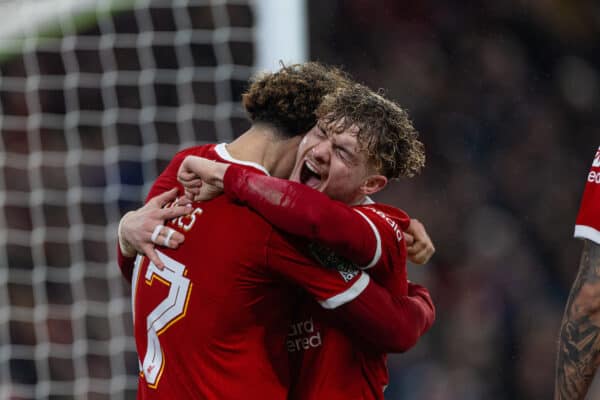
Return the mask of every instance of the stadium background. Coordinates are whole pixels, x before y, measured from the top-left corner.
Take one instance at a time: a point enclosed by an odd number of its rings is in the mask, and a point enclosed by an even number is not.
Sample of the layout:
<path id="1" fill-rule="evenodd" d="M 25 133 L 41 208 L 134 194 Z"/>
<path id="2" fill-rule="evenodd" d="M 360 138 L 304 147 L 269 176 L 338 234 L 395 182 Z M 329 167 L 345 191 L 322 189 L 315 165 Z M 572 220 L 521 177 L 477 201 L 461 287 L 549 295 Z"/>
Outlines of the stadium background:
<path id="1" fill-rule="evenodd" d="M 385 399 L 551 399 L 557 334 L 564 303 L 578 264 L 581 244 L 570 237 L 586 174 L 598 143 L 599 61 L 600 6 L 591 1 L 493 2 L 483 5 L 433 1 L 413 2 L 352 0 L 327 2 L 308 0 L 308 58 L 342 66 L 357 79 L 386 93 L 409 109 L 427 147 L 428 165 L 420 177 L 393 185 L 376 199 L 401 207 L 425 223 L 438 249 L 433 261 L 425 267 L 409 266 L 409 277 L 429 286 L 438 308 L 437 324 L 410 353 L 389 357 L 391 383 Z M 196 143 L 229 140 L 248 126 L 237 102 L 257 58 L 251 30 L 257 16 L 245 1 L 127 1 L 134 9 L 114 10 L 110 1 L 81 17 L 62 17 L 58 26 L 37 32 L 28 22 L 26 40 L 0 38 L 0 208 L 0 399 L 134 399 L 137 365 L 131 333 L 129 292 L 115 265 L 115 233 L 119 216 L 138 205 L 151 183 L 177 149 Z"/>

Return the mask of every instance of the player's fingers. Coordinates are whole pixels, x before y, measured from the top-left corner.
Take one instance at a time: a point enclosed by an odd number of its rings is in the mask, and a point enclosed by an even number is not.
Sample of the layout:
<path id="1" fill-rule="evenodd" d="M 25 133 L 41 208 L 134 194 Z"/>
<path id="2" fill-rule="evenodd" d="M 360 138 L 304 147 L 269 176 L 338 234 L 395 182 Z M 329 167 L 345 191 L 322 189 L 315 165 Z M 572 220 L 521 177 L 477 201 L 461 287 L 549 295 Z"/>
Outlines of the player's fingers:
<path id="1" fill-rule="evenodd" d="M 424 255 L 424 253 L 416 253 L 418 254 L 414 254 L 411 258 L 411 260 L 414 264 L 421 265 L 422 265 L 426 263 L 426 258 Z"/>
<path id="2" fill-rule="evenodd" d="M 433 247 L 429 246 L 424 246 L 422 250 L 418 251 L 414 256 L 416 264 L 425 264 L 430 260 L 436 250 Z"/>
<path id="3" fill-rule="evenodd" d="M 178 248 L 180 244 L 184 242 L 185 236 L 179 232 L 173 229 L 169 228 L 168 227 L 169 231 L 163 240 L 163 245 L 166 247 L 174 249 Z"/>
<path id="4" fill-rule="evenodd" d="M 192 195 L 196 195 L 200 193 L 202 189 L 201 187 L 197 187 L 189 186 L 190 187 L 185 187 L 185 191 L 191 193 Z"/>
<path id="5" fill-rule="evenodd" d="M 210 200 L 216 197 L 222 193 L 223 189 L 217 186 L 209 184 L 206 184 L 202 186 L 202 187 L 199 194 L 196 194 L 194 198 L 195 198 L 196 201 L 205 201 Z"/>
<path id="6" fill-rule="evenodd" d="M 199 177 L 193 173 L 189 172 L 180 172 L 178 176 L 178 181 L 182 183 L 183 185 L 187 185 L 191 182 L 199 179 Z"/>
<path id="7" fill-rule="evenodd" d="M 409 254 L 408 257 L 409 261 L 413 263 L 414 264 L 421 265 L 425 263 L 426 262 L 426 258 L 423 255 L 423 253 L 417 252 L 418 253 Z"/>
<path id="8" fill-rule="evenodd" d="M 194 200 L 195 195 L 191 192 L 187 190 L 185 190 L 184 194 L 186 198 L 187 199 L 191 202 L 195 201 Z"/>
<path id="9" fill-rule="evenodd" d="M 179 217 L 185 215 L 189 214 L 191 210 L 191 202 L 189 205 L 183 206 L 170 207 L 165 209 L 161 209 L 158 218 L 161 220 L 166 220 Z"/>
<path id="10" fill-rule="evenodd" d="M 423 250 L 424 246 L 424 244 L 423 243 L 418 241 L 414 241 L 411 245 L 407 246 L 407 252 L 410 254 L 416 254 Z"/>
<path id="11" fill-rule="evenodd" d="M 161 225 L 157 225 L 154 230 L 151 239 L 152 243 L 157 245 L 166 247 L 171 248 L 177 248 L 185 239 L 184 235 L 169 227 Z"/>
<path id="12" fill-rule="evenodd" d="M 420 265 L 423 264 L 423 259 L 419 254 L 421 253 L 410 253 L 412 254 L 407 254 L 407 257 L 410 262 L 414 264 Z"/>
<path id="13" fill-rule="evenodd" d="M 414 243 L 414 236 L 413 236 L 410 234 L 405 232 L 404 235 L 405 241 L 405 245 L 406 243 L 407 248 L 413 245 Z"/>
<path id="14" fill-rule="evenodd" d="M 191 182 L 200 180 L 200 179 L 195 173 L 186 171 L 180 171 L 177 177 L 179 181 L 185 185 Z"/>
<path id="15" fill-rule="evenodd" d="M 431 256 L 431 254 L 427 252 L 422 252 L 418 254 L 418 257 L 421 265 L 425 264 L 430 260 Z"/>
<path id="16" fill-rule="evenodd" d="M 206 186 L 196 193 L 194 193 L 194 200 L 197 201 L 206 201 L 211 199 L 215 197 L 215 195 L 209 189 L 210 186 Z"/>
<path id="17" fill-rule="evenodd" d="M 176 203 L 177 206 L 190 206 L 192 202 L 190 199 L 184 196 L 181 196 L 177 198 Z"/>
<path id="18" fill-rule="evenodd" d="M 148 201 L 148 204 L 151 204 L 160 208 L 161 208 L 168 203 L 175 200 L 177 196 L 177 188 L 174 188 L 161 194 Z"/>
<path id="19" fill-rule="evenodd" d="M 158 244 L 158 241 L 157 241 L 164 227 L 165 226 L 161 224 L 157 224 L 154 228 L 150 238 L 150 241 L 153 243 Z"/>
<path id="20" fill-rule="evenodd" d="M 156 252 L 154 247 L 149 245 L 148 244 L 147 248 L 144 253 L 149 258 L 152 263 L 156 265 L 158 269 L 162 270 L 164 268 L 164 264 Z"/>
<path id="21" fill-rule="evenodd" d="M 423 253 L 424 253 L 425 262 L 428 262 L 435 253 L 435 248 L 432 246 L 427 246 L 424 251 Z"/>
<path id="22" fill-rule="evenodd" d="M 202 186 L 203 185 L 203 181 L 200 179 L 192 179 L 194 180 L 184 181 L 181 182 L 184 187 L 184 188 L 197 189 L 199 190 Z"/>
<path id="23" fill-rule="evenodd" d="M 176 231 L 171 228 L 167 227 L 163 228 L 166 229 L 166 232 L 162 232 L 164 233 L 164 237 L 162 243 L 163 246 L 168 247 L 170 241 L 173 235 Z"/>

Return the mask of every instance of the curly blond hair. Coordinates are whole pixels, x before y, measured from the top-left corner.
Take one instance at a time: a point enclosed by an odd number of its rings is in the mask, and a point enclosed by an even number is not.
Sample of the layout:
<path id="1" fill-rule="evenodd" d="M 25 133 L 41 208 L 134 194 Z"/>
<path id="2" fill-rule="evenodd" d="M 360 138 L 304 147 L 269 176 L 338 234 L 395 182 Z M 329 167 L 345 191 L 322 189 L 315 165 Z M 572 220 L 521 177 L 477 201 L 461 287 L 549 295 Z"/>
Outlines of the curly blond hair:
<path id="1" fill-rule="evenodd" d="M 326 66 L 316 62 L 308 62 L 306 63 L 283 66 L 279 71 L 272 73 L 262 73 L 254 77 L 248 89 L 242 96 L 242 103 L 252 123 L 265 123 L 273 125 L 285 136 L 294 136 L 306 133 L 316 124 L 316 117 L 315 112 L 325 95 L 332 93 L 338 88 L 350 85 L 350 81 L 346 73 L 334 67 Z"/>
<path id="2" fill-rule="evenodd" d="M 351 128 L 357 129 L 357 140 L 362 151 L 366 150 L 369 162 L 375 167 L 378 172 L 390 179 L 395 179 L 401 177 L 411 177 L 419 173 L 425 165 L 425 155 L 423 143 L 418 140 L 419 135 L 410 119 L 408 114 L 401 106 L 364 86 L 359 84 L 342 87 L 326 96 L 316 113 L 320 122 L 339 133 Z"/>

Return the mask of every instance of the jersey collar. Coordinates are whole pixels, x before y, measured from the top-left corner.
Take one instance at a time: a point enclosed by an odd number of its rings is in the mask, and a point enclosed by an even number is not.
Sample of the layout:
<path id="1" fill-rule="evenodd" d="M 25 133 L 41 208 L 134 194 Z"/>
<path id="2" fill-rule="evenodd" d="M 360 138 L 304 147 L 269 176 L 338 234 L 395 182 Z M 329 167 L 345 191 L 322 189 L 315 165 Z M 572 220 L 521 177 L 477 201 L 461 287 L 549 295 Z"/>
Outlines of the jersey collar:
<path id="1" fill-rule="evenodd" d="M 368 205 L 376 203 L 369 197 L 367 195 L 360 203 L 359 205 Z"/>
<path id="2" fill-rule="evenodd" d="M 261 165 L 257 163 L 240 160 L 233 158 L 226 148 L 227 143 L 220 143 L 215 146 L 215 150 L 220 157 L 228 162 L 240 165 L 248 166 L 254 168 L 263 172 L 267 175 L 270 176 L 269 172 Z"/>

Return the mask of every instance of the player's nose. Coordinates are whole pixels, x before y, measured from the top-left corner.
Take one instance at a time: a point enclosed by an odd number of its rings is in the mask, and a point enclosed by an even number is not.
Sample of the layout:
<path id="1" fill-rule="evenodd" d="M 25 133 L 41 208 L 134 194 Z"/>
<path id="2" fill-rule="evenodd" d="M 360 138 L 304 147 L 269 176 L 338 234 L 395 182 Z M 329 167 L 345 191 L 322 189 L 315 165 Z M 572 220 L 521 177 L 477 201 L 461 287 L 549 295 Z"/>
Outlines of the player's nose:
<path id="1" fill-rule="evenodd" d="M 319 143 L 312 148 L 311 152 L 314 160 L 320 163 L 325 163 L 329 162 L 331 149 L 332 149 L 331 144 L 329 141 L 326 140 Z"/>

